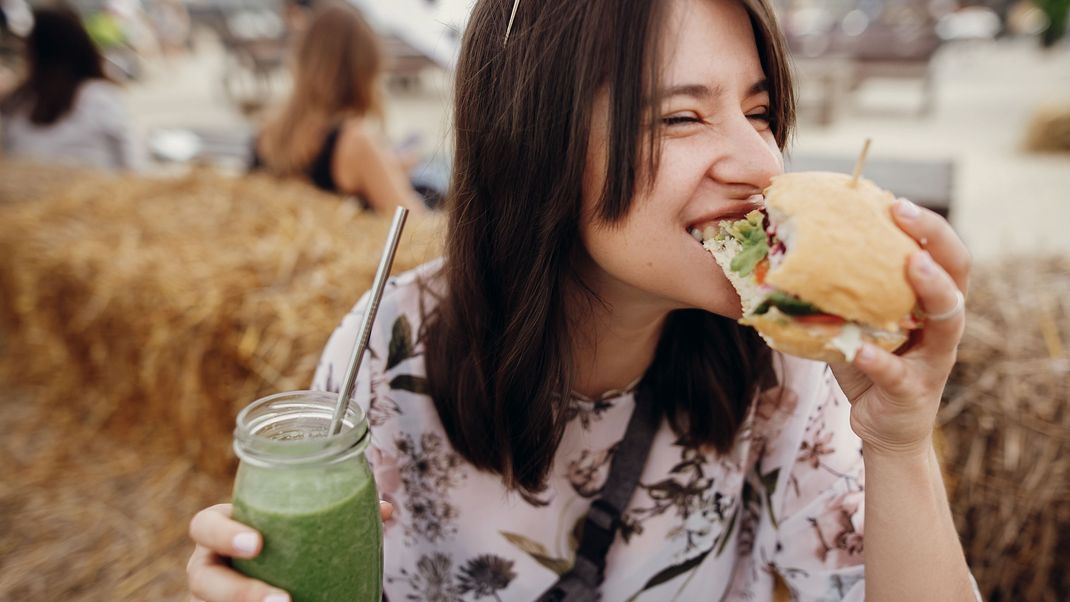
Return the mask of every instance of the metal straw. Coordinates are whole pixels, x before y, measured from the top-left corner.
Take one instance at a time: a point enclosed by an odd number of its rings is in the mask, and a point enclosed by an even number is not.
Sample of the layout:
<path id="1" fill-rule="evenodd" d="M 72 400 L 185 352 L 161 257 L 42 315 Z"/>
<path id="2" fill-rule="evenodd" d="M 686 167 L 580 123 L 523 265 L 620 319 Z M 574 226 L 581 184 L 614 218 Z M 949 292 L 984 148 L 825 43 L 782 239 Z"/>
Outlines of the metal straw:
<path id="1" fill-rule="evenodd" d="M 391 268 L 408 212 L 405 207 L 397 207 L 393 220 L 373 283 L 369 303 L 364 313 L 358 335 L 339 394 L 329 433 L 335 435 L 341 432 L 342 423 L 361 363 L 369 341 L 371 331 Z"/>

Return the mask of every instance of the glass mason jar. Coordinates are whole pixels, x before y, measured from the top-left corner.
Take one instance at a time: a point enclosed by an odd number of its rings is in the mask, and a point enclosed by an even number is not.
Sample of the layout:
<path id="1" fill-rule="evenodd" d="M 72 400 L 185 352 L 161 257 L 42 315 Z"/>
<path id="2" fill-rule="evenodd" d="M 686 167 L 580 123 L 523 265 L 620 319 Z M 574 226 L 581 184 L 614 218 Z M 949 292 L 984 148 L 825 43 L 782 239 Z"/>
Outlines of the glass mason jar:
<path id="1" fill-rule="evenodd" d="M 356 404 L 350 404 L 340 434 L 327 436 L 337 396 L 319 391 L 295 391 L 276 394 L 257 400 L 239 412 L 233 446 L 240 460 L 233 493 L 234 519 L 258 530 L 263 536 L 262 552 L 254 559 L 233 559 L 232 564 L 240 572 L 288 591 L 294 602 L 344 601 L 349 602 L 381 601 L 382 590 L 382 527 L 374 478 L 364 455 L 370 436 L 366 418 Z"/>

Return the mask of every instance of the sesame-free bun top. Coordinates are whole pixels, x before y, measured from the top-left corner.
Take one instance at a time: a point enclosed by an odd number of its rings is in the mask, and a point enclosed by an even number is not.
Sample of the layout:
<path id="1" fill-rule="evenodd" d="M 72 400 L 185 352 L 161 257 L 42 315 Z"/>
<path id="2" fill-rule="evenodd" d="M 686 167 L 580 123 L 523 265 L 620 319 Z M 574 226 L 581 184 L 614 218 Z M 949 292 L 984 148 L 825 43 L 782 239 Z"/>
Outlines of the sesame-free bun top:
<path id="1" fill-rule="evenodd" d="M 860 323 L 888 330 L 895 330 L 900 320 L 911 312 L 916 302 L 915 294 L 906 277 L 907 258 L 920 247 L 892 221 L 891 209 L 896 197 L 862 177 L 852 187 L 850 175 L 821 172 L 798 172 L 775 176 L 764 194 L 768 213 L 787 249 L 782 261 L 766 275 L 765 283 L 814 304 L 823 311 Z"/>

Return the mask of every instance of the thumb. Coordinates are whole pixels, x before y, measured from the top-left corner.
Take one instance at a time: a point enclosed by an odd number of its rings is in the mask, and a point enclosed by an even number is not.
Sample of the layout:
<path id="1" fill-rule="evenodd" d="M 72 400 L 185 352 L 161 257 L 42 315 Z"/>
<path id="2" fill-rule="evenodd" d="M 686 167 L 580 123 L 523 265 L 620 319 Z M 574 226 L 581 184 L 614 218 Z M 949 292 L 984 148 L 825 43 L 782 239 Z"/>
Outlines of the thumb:
<path id="1" fill-rule="evenodd" d="M 909 400 L 917 396 L 914 385 L 909 377 L 910 372 L 907 360 L 902 357 L 889 352 L 869 343 L 865 343 L 856 355 L 853 366 L 868 377 L 876 386 L 884 391 L 890 397 L 894 399 Z"/>

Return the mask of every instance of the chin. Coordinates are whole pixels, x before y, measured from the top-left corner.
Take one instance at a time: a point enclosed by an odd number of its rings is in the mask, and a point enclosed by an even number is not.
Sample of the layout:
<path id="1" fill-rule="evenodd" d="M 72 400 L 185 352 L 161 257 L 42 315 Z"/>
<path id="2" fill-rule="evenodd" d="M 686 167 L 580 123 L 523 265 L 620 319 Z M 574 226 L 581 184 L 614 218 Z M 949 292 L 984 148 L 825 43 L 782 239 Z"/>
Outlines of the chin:
<path id="1" fill-rule="evenodd" d="M 684 307 L 700 309 L 734 320 L 742 318 L 742 310 L 740 297 L 720 269 L 717 269 L 711 277 L 704 281 L 704 285 L 693 291 L 687 296 L 688 302 L 684 304 Z"/>

